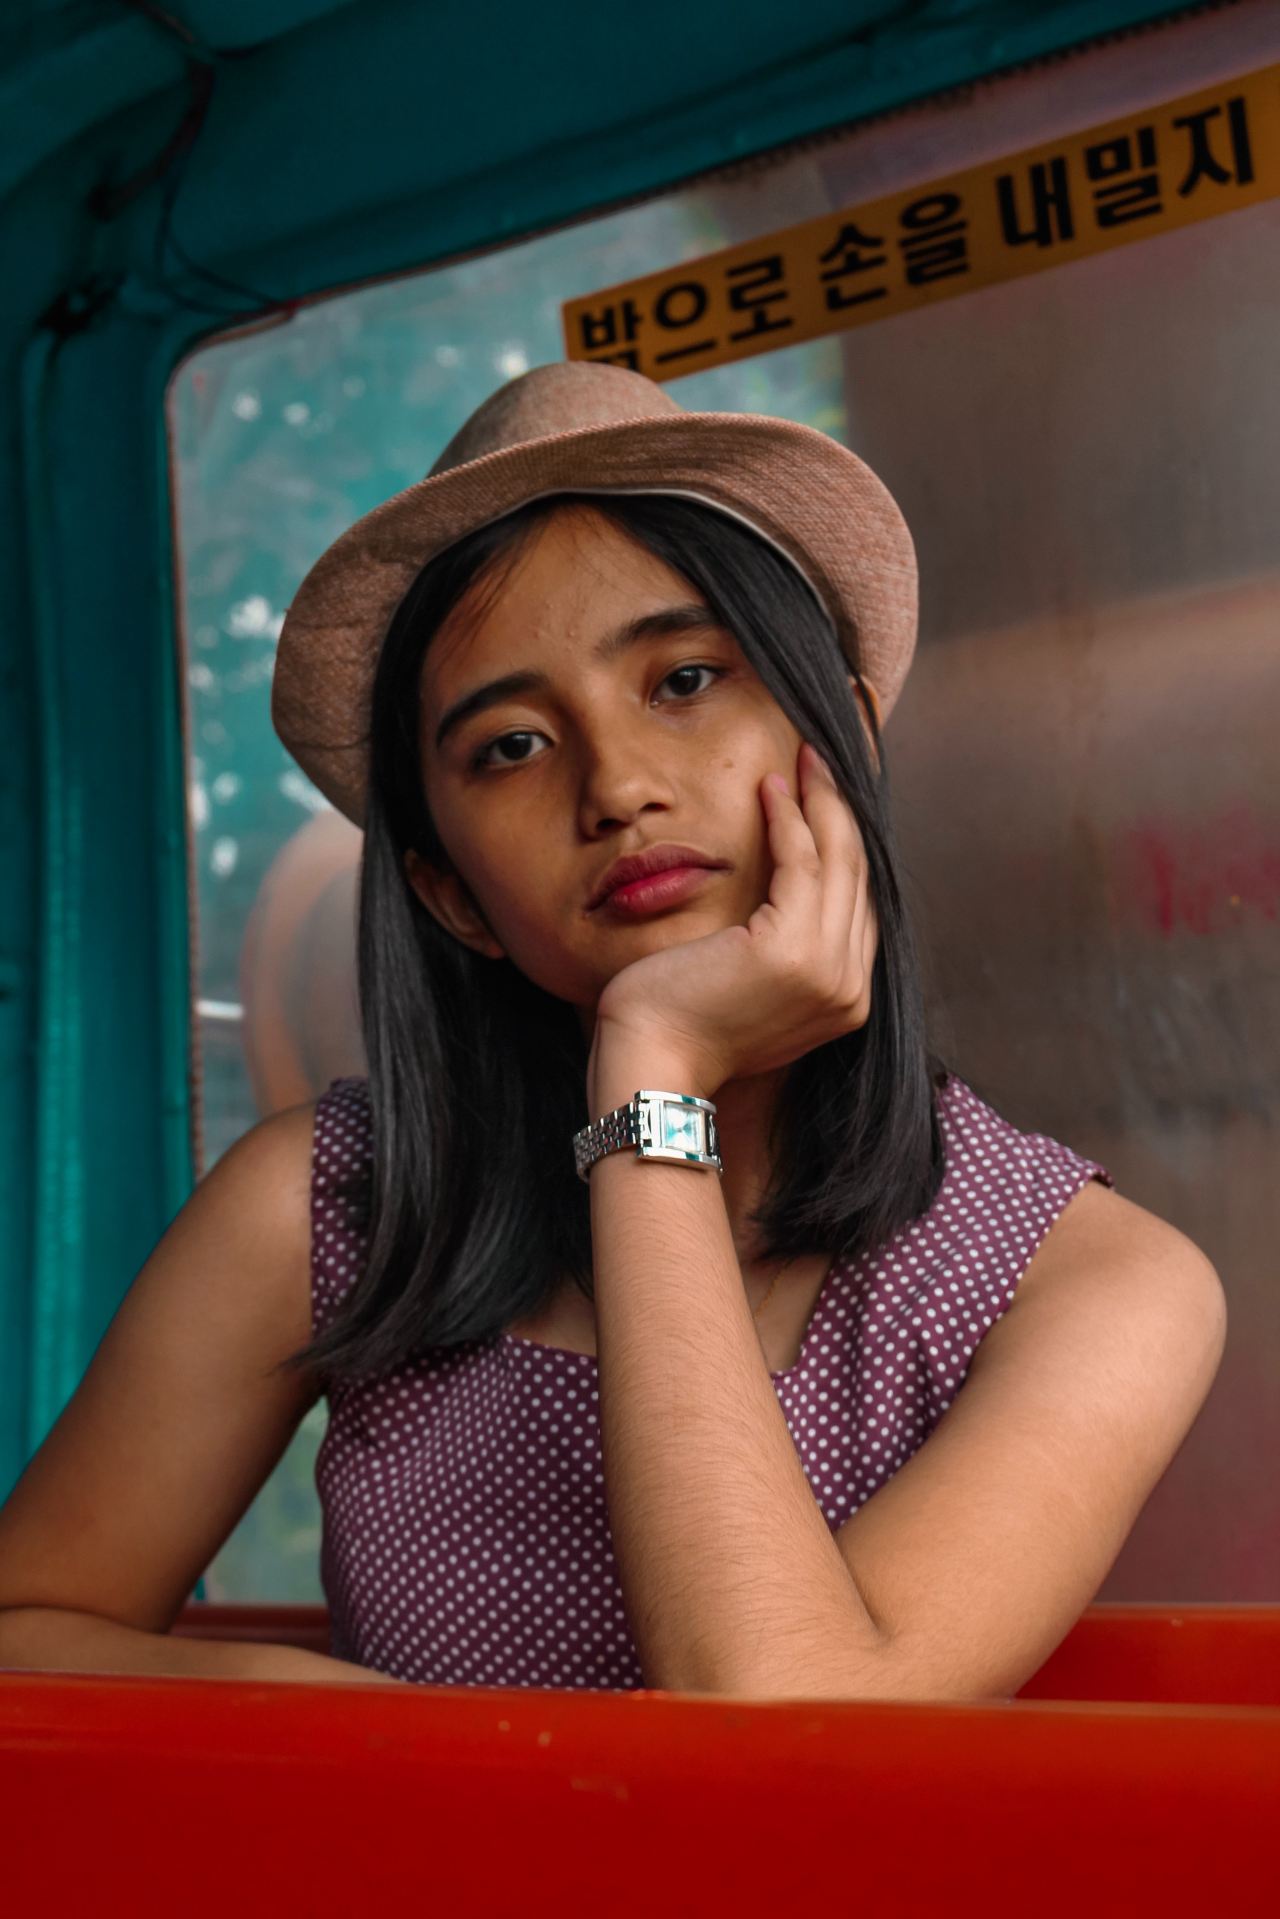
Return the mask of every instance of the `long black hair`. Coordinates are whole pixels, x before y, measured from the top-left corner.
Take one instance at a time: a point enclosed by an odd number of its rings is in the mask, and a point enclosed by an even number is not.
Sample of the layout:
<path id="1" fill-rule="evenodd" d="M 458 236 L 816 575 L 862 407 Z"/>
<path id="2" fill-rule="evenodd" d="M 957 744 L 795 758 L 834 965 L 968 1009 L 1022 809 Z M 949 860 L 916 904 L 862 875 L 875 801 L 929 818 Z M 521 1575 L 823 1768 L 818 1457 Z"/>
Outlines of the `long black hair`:
<path id="1" fill-rule="evenodd" d="M 367 808 L 359 887 L 358 988 L 368 1064 L 371 1152 L 340 1192 L 365 1238 L 361 1269 L 329 1328 L 283 1362 L 337 1380 L 385 1373 L 436 1348 L 489 1339 L 545 1306 L 567 1275 L 593 1301 L 589 1190 L 575 1172 L 570 1139 L 587 1121 L 587 1046 L 575 1008 L 534 984 L 508 960 L 478 955 L 448 933 L 420 901 L 404 872 L 407 848 L 446 872 L 453 869 L 427 808 L 419 746 L 420 681 L 426 647 L 465 592 L 490 595 L 552 512 L 582 506 L 604 516 L 697 588 L 795 728 L 825 757 L 860 826 L 880 932 L 868 1023 L 820 1046 L 793 1062 L 782 1083 L 769 1147 L 772 1178 L 753 1218 L 764 1260 L 819 1254 L 851 1258 L 880 1245 L 931 1205 L 943 1180 L 944 1150 L 932 1093 L 949 1069 L 928 1047 L 917 945 L 898 880 L 888 772 L 873 702 L 867 713 L 881 767 L 877 773 L 835 628 L 796 568 L 741 521 L 686 496 L 564 493 L 537 498 L 451 546 L 424 566 L 395 611 L 380 651 L 371 694 Z"/>

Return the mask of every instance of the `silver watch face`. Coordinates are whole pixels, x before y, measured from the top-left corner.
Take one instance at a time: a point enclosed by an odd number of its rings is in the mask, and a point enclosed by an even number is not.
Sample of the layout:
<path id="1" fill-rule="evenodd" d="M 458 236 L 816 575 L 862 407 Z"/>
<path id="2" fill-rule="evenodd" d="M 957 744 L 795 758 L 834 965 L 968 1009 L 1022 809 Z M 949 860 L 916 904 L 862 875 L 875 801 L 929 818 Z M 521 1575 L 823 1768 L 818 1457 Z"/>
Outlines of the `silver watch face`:
<path id="1" fill-rule="evenodd" d="M 641 1147 L 663 1151 L 705 1155 L 710 1150 L 707 1141 L 707 1114 L 698 1107 L 664 1099 L 659 1095 L 652 1095 L 639 1102 L 639 1133 Z"/>
<path id="2" fill-rule="evenodd" d="M 674 1105 L 662 1102 L 660 1106 L 659 1143 L 666 1149 L 703 1154 L 707 1151 L 705 1136 L 705 1115 L 697 1108 Z"/>

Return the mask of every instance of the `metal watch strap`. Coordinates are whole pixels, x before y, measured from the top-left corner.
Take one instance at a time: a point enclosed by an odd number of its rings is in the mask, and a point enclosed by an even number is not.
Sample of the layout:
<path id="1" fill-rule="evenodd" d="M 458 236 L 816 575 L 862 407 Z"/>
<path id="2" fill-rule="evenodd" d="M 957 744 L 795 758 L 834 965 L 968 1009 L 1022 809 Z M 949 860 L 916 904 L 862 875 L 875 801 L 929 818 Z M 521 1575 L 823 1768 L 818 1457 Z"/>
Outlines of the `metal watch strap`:
<path id="1" fill-rule="evenodd" d="M 588 1182 L 590 1167 L 607 1154 L 633 1147 L 636 1157 L 690 1165 L 722 1173 L 714 1102 L 692 1095 L 657 1089 L 638 1089 L 629 1103 L 614 1109 L 578 1132 L 573 1139 L 576 1168 L 581 1179 Z"/>

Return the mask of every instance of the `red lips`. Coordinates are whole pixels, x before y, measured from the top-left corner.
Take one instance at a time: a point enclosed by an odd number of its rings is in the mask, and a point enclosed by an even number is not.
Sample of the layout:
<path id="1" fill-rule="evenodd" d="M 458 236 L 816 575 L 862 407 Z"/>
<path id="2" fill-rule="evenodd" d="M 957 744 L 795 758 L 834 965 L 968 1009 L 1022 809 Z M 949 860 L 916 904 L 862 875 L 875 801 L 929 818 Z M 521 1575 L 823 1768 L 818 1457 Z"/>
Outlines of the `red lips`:
<path id="1" fill-rule="evenodd" d="M 676 867 L 693 866 L 708 868 L 722 868 L 728 864 L 689 846 L 663 843 L 619 859 L 605 871 L 589 902 L 587 910 L 595 910 L 615 888 Z"/>

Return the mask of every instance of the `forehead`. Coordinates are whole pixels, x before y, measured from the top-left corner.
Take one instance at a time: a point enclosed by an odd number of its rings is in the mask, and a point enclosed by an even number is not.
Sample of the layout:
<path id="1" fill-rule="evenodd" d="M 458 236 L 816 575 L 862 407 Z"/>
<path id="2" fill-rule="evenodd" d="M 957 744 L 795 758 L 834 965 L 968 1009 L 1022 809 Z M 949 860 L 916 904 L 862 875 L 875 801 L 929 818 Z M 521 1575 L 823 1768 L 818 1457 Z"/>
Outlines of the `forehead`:
<path id="1" fill-rule="evenodd" d="M 575 647 L 615 624 L 620 616 L 679 600 L 703 599 L 689 581 L 620 527 L 587 507 L 560 508 L 535 527 L 518 551 L 505 553 L 463 595 L 433 638 L 424 662 L 424 684 L 443 685 L 481 660 L 488 663 L 518 642 L 523 660 L 539 642 Z"/>

